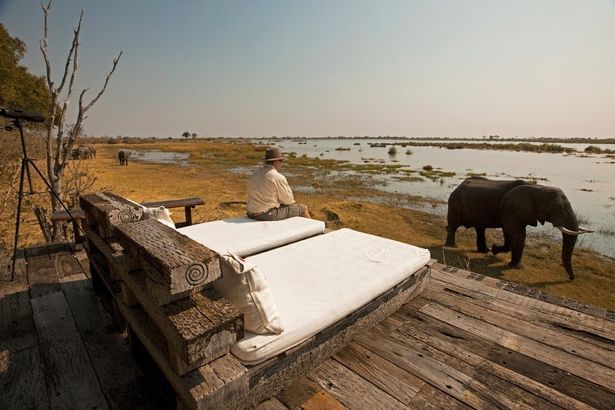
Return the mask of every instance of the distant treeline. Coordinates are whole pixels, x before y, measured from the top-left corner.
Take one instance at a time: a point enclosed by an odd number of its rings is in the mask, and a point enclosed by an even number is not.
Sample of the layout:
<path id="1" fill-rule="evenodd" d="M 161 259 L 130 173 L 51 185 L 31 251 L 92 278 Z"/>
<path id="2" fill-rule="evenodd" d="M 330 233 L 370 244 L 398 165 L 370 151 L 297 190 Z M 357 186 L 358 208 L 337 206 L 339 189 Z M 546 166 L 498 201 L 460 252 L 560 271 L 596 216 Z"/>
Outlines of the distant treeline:
<path id="1" fill-rule="evenodd" d="M 549 153 L 574 153 L 578 151 L 572 148 L 567 148 L 557 144 L 550 144 L 546 143 L 538 144 L 534 144 L 525 142 L 517 143 L 500 143 L 496 144 L 483 142 L 484 143 L 475 143 L 453 142 L 448 143 L 444 142 L 440 143 L 436 142 L 421 142 L 413 141 L 405 144 L 412 146 L 427 146 L 450 149 L 467 149 L 490 150 L 500 150 L 526 152 Z"/>
<path id="2" fill-rule="evenodd" d="M 400 141 L 398 140 L 417 141 L 467 142 L 480 141 L 492 141 L 518 143 L 539 143 L 552 144 L 565 143 L 588 144 L 615 144 L 615 138 L 597 138 L 577 137 L 567 138 L 545 137 L 513 138 L 505 138 L 495 135 L 469 138 L 455 137 L 420 137 L 390 136 L 311 136 L 307 137 L 303 136 L 287 136 L 281 137 L 277 136 L 263 137 L 255 137 L 249 139 L 280 140 L 315 140 L 338 139 L 365 140 L 370 139 L 391 140 Z"/>
<path id="3" fill-rule="evenodd" d="M 459 142 L 415 141 L 410 140 L 406 141 L 393 143 L 392 142 L 384 143 L 371 143 L 369 147 L 384 147 L 388 145 L 399 145 L 403 147 L 410 146 L 435 147 L 449 149 L 467 149 L 490 150 L 499 150 L 523 152 L 550 153 L 578 153 L 579 151 L 573 148 L 565 147 L 555 144 L 544 143 L 540 144 L 524 142 L 516 143 L 497 143 L 497 144 L 485 142 L 480 143 L 472 142 Z M 589 145 L 582 151 L 587 154 L 615 154 L 615 149 L 603 149 L 593 145 Z"/>

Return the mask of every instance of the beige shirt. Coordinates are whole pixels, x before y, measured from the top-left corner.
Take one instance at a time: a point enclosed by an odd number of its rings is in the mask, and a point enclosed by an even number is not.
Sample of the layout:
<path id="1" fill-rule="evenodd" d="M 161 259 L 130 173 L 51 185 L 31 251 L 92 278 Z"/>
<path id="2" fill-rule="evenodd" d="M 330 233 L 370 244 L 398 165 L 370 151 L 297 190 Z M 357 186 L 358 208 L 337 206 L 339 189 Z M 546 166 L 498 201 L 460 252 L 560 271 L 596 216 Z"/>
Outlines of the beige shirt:
<path id="1" fill-rule="evenodd" d="M 248 191 L 247 212 L 255 214 L 260 213 L 278 207 L 282 204 L 287 205 L 294 203 L 294 199 L 292 191 L 285 177 L 281 174 L 271 165 L 267 164 L 262 168 L 257 171 L 249 178 L 247 190 Z"/>

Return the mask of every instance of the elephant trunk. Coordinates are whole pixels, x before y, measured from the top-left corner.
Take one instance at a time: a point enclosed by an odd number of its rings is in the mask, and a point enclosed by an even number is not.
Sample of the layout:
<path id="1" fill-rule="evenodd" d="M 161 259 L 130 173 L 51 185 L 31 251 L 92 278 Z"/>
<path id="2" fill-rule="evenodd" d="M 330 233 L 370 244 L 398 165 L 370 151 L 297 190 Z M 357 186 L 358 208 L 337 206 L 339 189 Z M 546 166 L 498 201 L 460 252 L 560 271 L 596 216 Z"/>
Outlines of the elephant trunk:
<path id="1" fill-rule="evenodd" d="M 563 241 L 562 248 L 562 262 L 565 269 L 569 276 L 570 280 L 574 280 L 575 277 L 574 272 L 572 265 L 572 256 L 573 252 L 577 239 L 577 235 L 570 235 L 562 232 Z"/>
<path id="2" fill-rule="evenodd" d="M 589 231 L 583 229 L 579 229 L 578 221 L 568 201 L 566 201 L 562 211 L 558 213 L 551 220 L 552 224 L 562 231 L 562 264 L 569 276 L 570 280 L 574 280 L 575 276 L 572 264 L 572 257 L 574 248 L 579 234 L 582 234 Z"/>

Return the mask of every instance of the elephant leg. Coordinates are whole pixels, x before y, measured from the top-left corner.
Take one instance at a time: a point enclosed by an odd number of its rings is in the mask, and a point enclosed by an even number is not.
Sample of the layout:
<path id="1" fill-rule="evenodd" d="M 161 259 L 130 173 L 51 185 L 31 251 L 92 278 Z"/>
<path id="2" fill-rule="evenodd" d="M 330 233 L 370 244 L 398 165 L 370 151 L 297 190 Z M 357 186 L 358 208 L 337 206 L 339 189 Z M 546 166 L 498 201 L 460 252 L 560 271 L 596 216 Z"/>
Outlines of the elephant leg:
<path id="1" fill-rule="evenodd" d="M 455 247 L 456 246 L 455 242 L 455 238 L 456 232 L 458 225 L 453 225 L 449 223 L 447 227 L 447 238 L 445 244 L 445 246 L 451 247 Z"/>
<path id="2" fill-rule="evenodd" d="M 510 237 L 507 231 L 503 229 L 504 240 L 504 244 L 503 245 L 499 245 L 493 244 L 491 250 L 494 255 L 496 255 L 499 253 L 505 253 L 510 251 L 511 249 Z"/>
<path id="3" fill-rule="evenodd" d="M 489 249 L 486 244 L 485 229 L 484 227 L 475 227 L 476 235 L 476 240 L 477 250 L 478 252 L 485 253 L 489 252 Z"/>
<path id="4" fill-rule="evenodd" d="M 510 267 L 519 268 L 519 269 L 523 268 L 521 261 L 525 244 L 526 236 L 526 226 L 515 228 L 511 235 L 511 249 L 512 253 L 511 257 L 511 261 L 509 264 Z"/>
<path id="5" fill-rule="evenodd" d="M 462 225 L 461 216 L 456 208 L 455 201 L 449 201 L 447 215 L 447 238 L 444 246 L 455 247 L 456 243 L 455 237 L 457 228 Z"/>

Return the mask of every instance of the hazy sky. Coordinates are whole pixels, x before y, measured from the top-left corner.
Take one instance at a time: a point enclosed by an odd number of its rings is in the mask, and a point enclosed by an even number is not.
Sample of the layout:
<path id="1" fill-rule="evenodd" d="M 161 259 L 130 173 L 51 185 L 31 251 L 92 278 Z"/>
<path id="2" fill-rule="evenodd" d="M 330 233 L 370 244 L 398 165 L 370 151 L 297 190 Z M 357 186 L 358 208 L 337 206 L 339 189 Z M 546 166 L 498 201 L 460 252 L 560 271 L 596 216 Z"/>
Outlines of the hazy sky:
<path id="1" fill-rule="evenodd" d="M 123 48 L 124 54 L 109 88 L 86 122 L 86 131 L 97 135 L 178 136 L 185 130 L 204 136 L 324 136 L 333 135 L 477 136 L 495 134 L 503 136 L 561 136 L 615 137 L 615 0 L 453 0 L 393 1 L 325 0 L 321 1 L 81 0 L 55 0 L 50 21 L 50 47 L 57 81 L 81 10 L 85 8 L 78 88 L 91 87 L 90 98 L 99 89 L 115 55 Z M 37 44 L 42 35 L 42 13 L 39 0 L 0 0 L 0 20 L 12 34 L 25 41 L 29 50 L 23 62 L 36 74 L 43 74 L 43 60 Z"/>

